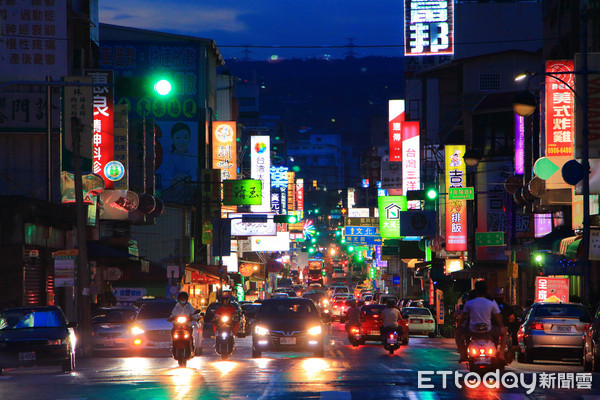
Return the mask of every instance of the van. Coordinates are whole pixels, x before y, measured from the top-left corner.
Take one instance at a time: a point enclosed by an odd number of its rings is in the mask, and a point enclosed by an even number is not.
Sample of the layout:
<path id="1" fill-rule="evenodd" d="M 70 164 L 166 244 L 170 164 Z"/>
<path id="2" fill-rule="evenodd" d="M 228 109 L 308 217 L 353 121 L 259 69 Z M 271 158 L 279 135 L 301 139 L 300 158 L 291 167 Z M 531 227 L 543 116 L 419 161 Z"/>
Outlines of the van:
<path id="1" fill-rule="evenodd" d="M 334 297 L 335 295 L 344 294 L 350 294 L 348 287 L 342 286 L 336 286 L 331 288 L 331 295 L 329 296 Z"/>

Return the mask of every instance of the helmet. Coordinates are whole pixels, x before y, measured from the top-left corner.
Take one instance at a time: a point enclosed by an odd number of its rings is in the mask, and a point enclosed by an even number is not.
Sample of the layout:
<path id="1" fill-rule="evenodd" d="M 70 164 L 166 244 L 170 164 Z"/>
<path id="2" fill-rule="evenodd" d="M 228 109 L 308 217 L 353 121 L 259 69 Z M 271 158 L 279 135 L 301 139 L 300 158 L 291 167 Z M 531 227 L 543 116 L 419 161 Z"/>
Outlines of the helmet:
<path id="1" fill-rule="evenodd" d="M 504 288 L 502 287 L 497 287 L 494 291 L 494 297 L 503 297 L 504 295 Z"/>
<path id="2" fill-rule="evenodd" d="M 178 301 L 185 301 L 187 302 L 189 298 L 189 294 L 187 292 L 183 291 L 178 293 L 177 298 Z"/>
<path id="3" fill-rule="evenodd" d="M 395 303 L 394 300 L 390 299 L 388 301 L 387 299 L 386 306 L 387 308 L 391 308 L 394 307 Z"/>
<path id="4" fill-rule="evenodd" d="M 350 306 L 352 307 L 356 307 L 357 305 L 357 304 L 356 300 L 351 300 L 350 302 Z"/>
<path id="5" fill-rule="evenodd" d="M 225 305 L 231 304 L 230 303 L 231 300 L 229 296 L 224 296 L 223 298 L 222 296 L 221 302 Z"/>

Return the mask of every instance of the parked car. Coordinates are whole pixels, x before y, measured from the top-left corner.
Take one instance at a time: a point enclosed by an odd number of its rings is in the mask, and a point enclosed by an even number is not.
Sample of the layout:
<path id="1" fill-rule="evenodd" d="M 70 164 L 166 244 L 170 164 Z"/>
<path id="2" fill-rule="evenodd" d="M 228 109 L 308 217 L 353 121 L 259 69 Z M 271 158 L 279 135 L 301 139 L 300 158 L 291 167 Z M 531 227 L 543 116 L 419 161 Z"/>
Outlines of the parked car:
<path id="1" fill-rule="evenodd" d="M 402 317 L 407 321 L 409 334 L 425 334 L 432 338 L 435 337 L 435 331 L 436 327 L 435 320 L 429 309 L 422 307 L 406 307 L 401 310 Z"/>
<path id="2" fill-rule="evenodd" d="M 591 324 L 587 328 L 583 336 L 583 360 L 584 370 L 587 372 L 600 372 L 600 305 L 596 311 Z"/>
<path id="3" fill-rule="evenodd" d="M 144 302 L 133 320 L 131 329 L 133 349 L 139 351 L 143 350 L 152 351 L 171 349 L 172 340 L 171 337 L 172 323 L 167 321 L 177 301 L 173 299 L 160 299 Z M 193 329 L 192 333 L 196 355 L 201 354 L 202 333 L 201 335 L 202 326 L 201 322 L 194 322 L 192 325 Z"/>
<path id="4" fill-rule="evenodd" d="M 203 338 L 209 338 L 214 336 L 213 327 L 213 321 L 216 311 L 221 304 L 220 302 L 212 302 L 207 308 L 205 312 L 204 318 L 203 329 Z M 239 327 L 237 336 L 241 338 L 245 337 L 248 332 L 244 330 L 246 323 L 245 318 L 242 307 L 239 304 L 234 298 L 231 298 L 231 303 L 236 309 L 239 320 Z"/>
<path id="5" fill-rule="evenodd" d="M 129 350 L 132 346 L 131 325 L 137 311 L 135 307 L 103 307 L 98 309 L 91 320 L 91 334 L 93 350 L 96 352 L 107 350 Z"/>
<path id="6" fill-rule="evenodd" d="M 68 322 L 60 308 L 53 306 L 32 306 L 4 309 L 0 314 L 0 376 L 6 368 L 21 366 L 46 365 L 60 365 L 63 372 L 70 372 L 75 368 L 76 354 L 76 338 L 74 330 L 77 324 Z"/>
<path id="7" fill-rule="evenodd" d="M 586 307 L 579 303 L 566 303 L 540 302 L 532 305 L 525 321 L 521 326 L 517 334 L 519 346 L 518 362 L 530 363 L 540 359 L 554 359 L 575 357 L 582 359 L 584 346 L 582 340 L 584 333 L 592 322 L 592 317 Z"/>
<path id="8" fill-rule="evenodd" d="M 263 352 L 274 351 L 305 351 L 312 352 L 317 357 L 324 357 L 324 331 L 317 308 L 312 300 L 303 298 L 289 298 L 287 299 L 270 299 L 264 300 L 256 318 L 252 334 L 252 358 L 259 358 Z"/>

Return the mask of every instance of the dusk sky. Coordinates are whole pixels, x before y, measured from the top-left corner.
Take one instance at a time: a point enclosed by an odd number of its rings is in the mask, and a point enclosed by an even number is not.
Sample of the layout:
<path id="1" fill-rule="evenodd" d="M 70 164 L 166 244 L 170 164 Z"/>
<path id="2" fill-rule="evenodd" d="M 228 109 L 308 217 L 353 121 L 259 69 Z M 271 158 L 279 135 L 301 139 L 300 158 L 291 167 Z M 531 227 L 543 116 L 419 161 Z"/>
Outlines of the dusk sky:
<path id="1" fill-rule="evenodd" d="M 302 0 L 298 1 L 282 0 L 222 0 L 217 2 L 202 0 L 179 0 L 171 2 L 162 0 L 101 0 L 100 5 L 100 22 L 105 23 L 214 39 L 225 59 L 244 57 L 244 45 L 250 45 L 251 59 L 264 60 L 275 54 L 285 58 L 298 57 L 320 57 L 327 54 L 335 58 L 343 58 L 348 48 L 318 48 L 318 46 L 346 46 L 349 42 L 348 38 L 353 38 L 355 56 L 360 57 L 372 55 L 403 56 L 402 38 L 403 18 L 403 0 L 382 0 L 374 2 L 362 0 Z M 309 49 L 264 48 L 251 46 L 309 46 Z"/>

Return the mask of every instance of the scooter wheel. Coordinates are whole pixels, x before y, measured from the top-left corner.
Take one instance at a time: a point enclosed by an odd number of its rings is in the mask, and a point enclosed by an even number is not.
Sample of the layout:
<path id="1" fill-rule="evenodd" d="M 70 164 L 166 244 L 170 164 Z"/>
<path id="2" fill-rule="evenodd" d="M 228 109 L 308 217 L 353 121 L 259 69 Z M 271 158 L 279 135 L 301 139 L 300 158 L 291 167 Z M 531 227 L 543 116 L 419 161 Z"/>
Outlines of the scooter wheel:
<path id="1" fill-rule="evenodd" d="M 178 365 L 181 367 L 186 367 L 187 361 L 186 359 L 179 359 L 178 361 Z"/>
<path id="2" fill-rule="evenodd" d="M 257 350 L 256 351 L 253 347 L 252 352 L 252 358 L 260 358 L 261 356 L 261 351 Z"/>
<path id="3" fill-rule="evenodd" d="M 394 354 L 394 349 L 389 349 L 389 354 L 392 355 Z"/>

